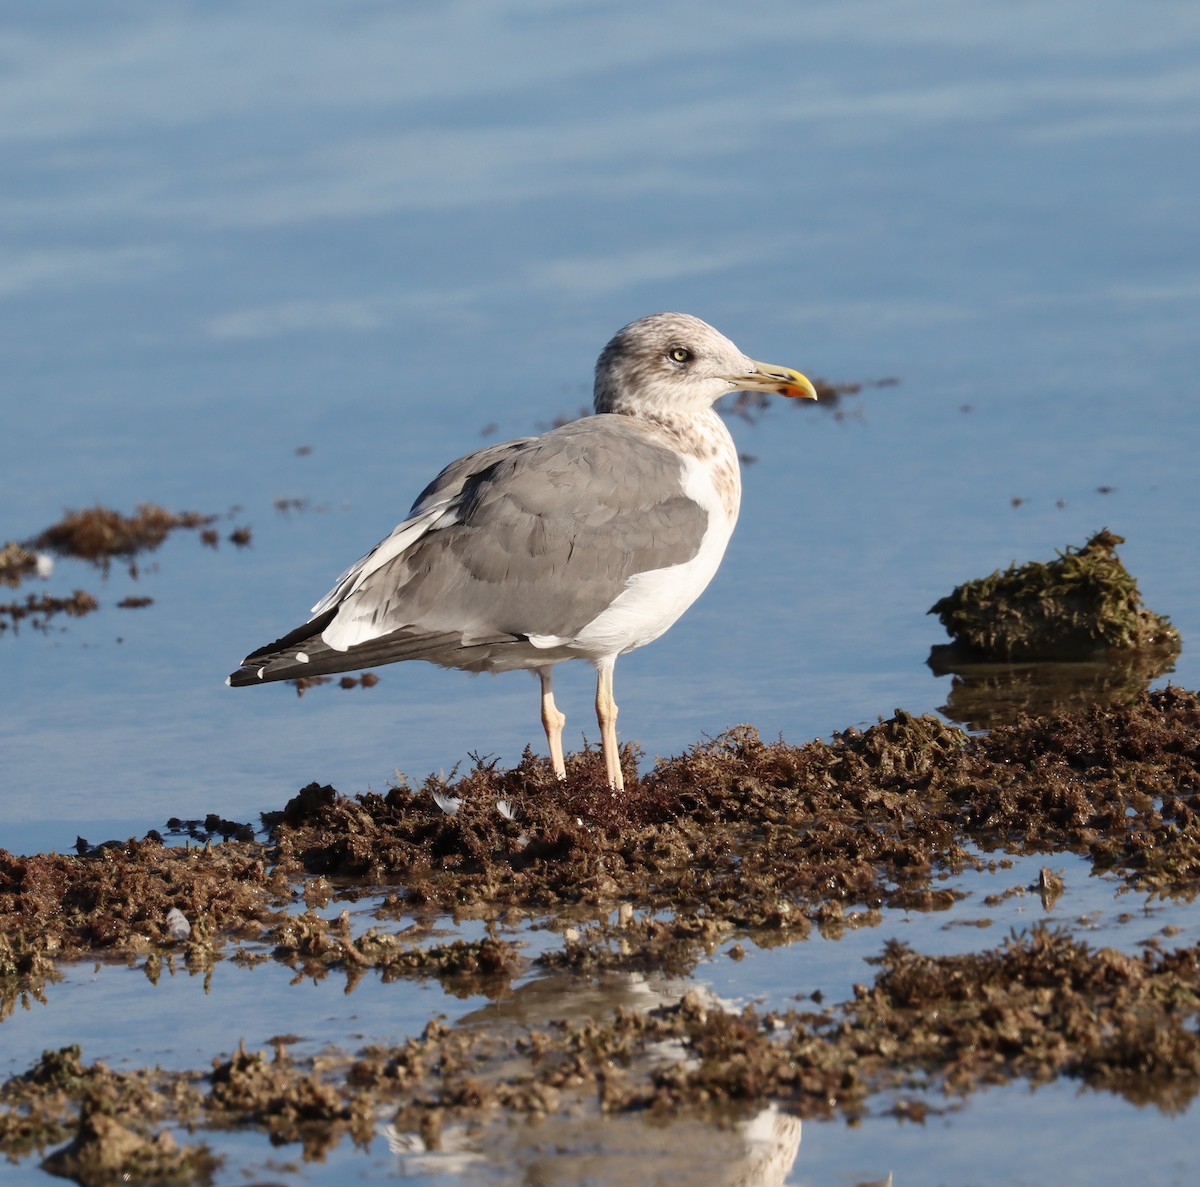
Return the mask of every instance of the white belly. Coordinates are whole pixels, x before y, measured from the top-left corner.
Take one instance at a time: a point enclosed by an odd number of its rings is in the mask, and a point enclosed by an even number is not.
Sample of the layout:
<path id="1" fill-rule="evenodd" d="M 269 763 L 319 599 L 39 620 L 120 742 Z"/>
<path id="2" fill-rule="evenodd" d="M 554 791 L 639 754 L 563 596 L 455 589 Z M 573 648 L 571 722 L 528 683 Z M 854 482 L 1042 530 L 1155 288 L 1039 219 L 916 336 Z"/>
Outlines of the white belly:
<path id="1" fill-rule="evenodd" d="M 699 553 L 686 563 L 640 573 L 631 578 L 613 603 L 569 639 L 553 636 L 532 636 L 530 642 L 537 648 L 593 660 L 625 653 L 655 640 L 673 625 L 709 584 L 721 562 L 736 521 L 736 512 L 731 516 L 712 485 L 710 469 L 689 458 L 683 491 L 707 510 L 708 522 Z"/>

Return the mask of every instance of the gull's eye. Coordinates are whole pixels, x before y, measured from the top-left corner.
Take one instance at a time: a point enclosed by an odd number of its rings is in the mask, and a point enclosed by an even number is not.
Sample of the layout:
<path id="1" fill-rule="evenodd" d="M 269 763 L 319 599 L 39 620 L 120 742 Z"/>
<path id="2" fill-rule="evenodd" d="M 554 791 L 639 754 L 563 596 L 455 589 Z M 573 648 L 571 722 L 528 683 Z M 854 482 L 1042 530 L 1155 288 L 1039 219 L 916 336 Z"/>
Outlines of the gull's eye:
<path id="1" fill-rule="evenodd" d="M 693 356 L 691 351 L 681 346 L 673 346 L 668 352 L 668 356 L 673 362 L 681 364 L 689 362 Z"/>

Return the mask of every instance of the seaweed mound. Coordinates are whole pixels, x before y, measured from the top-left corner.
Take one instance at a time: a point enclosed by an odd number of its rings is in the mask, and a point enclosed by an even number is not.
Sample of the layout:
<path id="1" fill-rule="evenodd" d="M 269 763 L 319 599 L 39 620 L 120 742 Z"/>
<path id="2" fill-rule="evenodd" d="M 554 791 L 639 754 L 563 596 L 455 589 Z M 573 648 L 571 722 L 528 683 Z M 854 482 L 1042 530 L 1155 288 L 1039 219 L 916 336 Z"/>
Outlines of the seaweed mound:
<path id="1" fill-rule="evenodd" d="M 133 516 L 125 516 L 114 510 L 99 506 L 88 509 L 67 512 L 62 520 L 43 531 L 32 542 L 32 546 L 67 556 L 82 558 L 106 570 L 115 556 L 132 561 L 139 552 L 156 550 L 172 531 L 179 528 L 196 529 L 211 523 L 215 517 L 192 512 L 174 513 L 154 504 L 141 504 Z"/>
<path id="2" fill-rule="evenodd" d="M 1144 608 L 1136 582 L 1114 551 L 1124 538 L 1102 528 L 1079 550 L 1069 546 L 1052 561 L 1011 565 L 984 578 L 964 583 L 931 607 L 958 647 L 978 661 L 1086 661 L 1116 651 L 1156 650 L 1174 656 L 1181 648 L 1180 636 L 1168 619 Z"/>

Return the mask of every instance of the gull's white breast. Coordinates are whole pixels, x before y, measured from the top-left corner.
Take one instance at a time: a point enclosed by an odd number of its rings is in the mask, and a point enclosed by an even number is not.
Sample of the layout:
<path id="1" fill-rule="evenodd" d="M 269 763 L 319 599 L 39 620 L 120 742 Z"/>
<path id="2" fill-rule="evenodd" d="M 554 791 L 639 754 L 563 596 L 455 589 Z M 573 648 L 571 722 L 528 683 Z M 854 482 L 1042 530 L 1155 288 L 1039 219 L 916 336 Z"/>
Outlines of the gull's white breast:
<path id="1" fill-rule="evenodd" d="M 627 581 L 624 589 L 607 608 L 570 638 L 555 636 L 531 636 L 530 642 L 539 649 L 568 651 L 574 656 L 593 659 L 625 653 L 654 641 L 673 625 L 707 587 L 719 566 L 736 523 L 737 499 L 731 503 L 715 488 L 715 465 L 681 455 L 682 491 L 707 512 L 707 525 L 697 554 L 688 562 L 636 574 Z M 735 459 L 733 473 L 737 475 Z"/>

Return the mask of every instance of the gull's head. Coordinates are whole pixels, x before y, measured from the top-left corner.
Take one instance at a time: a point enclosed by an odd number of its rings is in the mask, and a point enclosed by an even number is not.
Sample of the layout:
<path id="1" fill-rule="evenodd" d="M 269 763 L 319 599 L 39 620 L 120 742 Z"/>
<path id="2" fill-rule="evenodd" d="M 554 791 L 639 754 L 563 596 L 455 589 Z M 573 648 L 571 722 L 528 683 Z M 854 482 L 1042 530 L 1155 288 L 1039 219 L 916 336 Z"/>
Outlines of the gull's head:
<path id="1" fill-rule="evenodd" d="M 693 412 L 710 406 L 719 398 L 734 391 L 767 391 L 787 396 L 816 399 L 816 392 L 807 377 L 789 368 L 759 362 L 743 354 L 733 342 L 699 318 L 681 313 L 658 313 L 636 320 L 619 331 L 600 353 L 595 372 L 594 403 L 596 413 L 613 412 L 637 415 L 658 415 Z"/>

